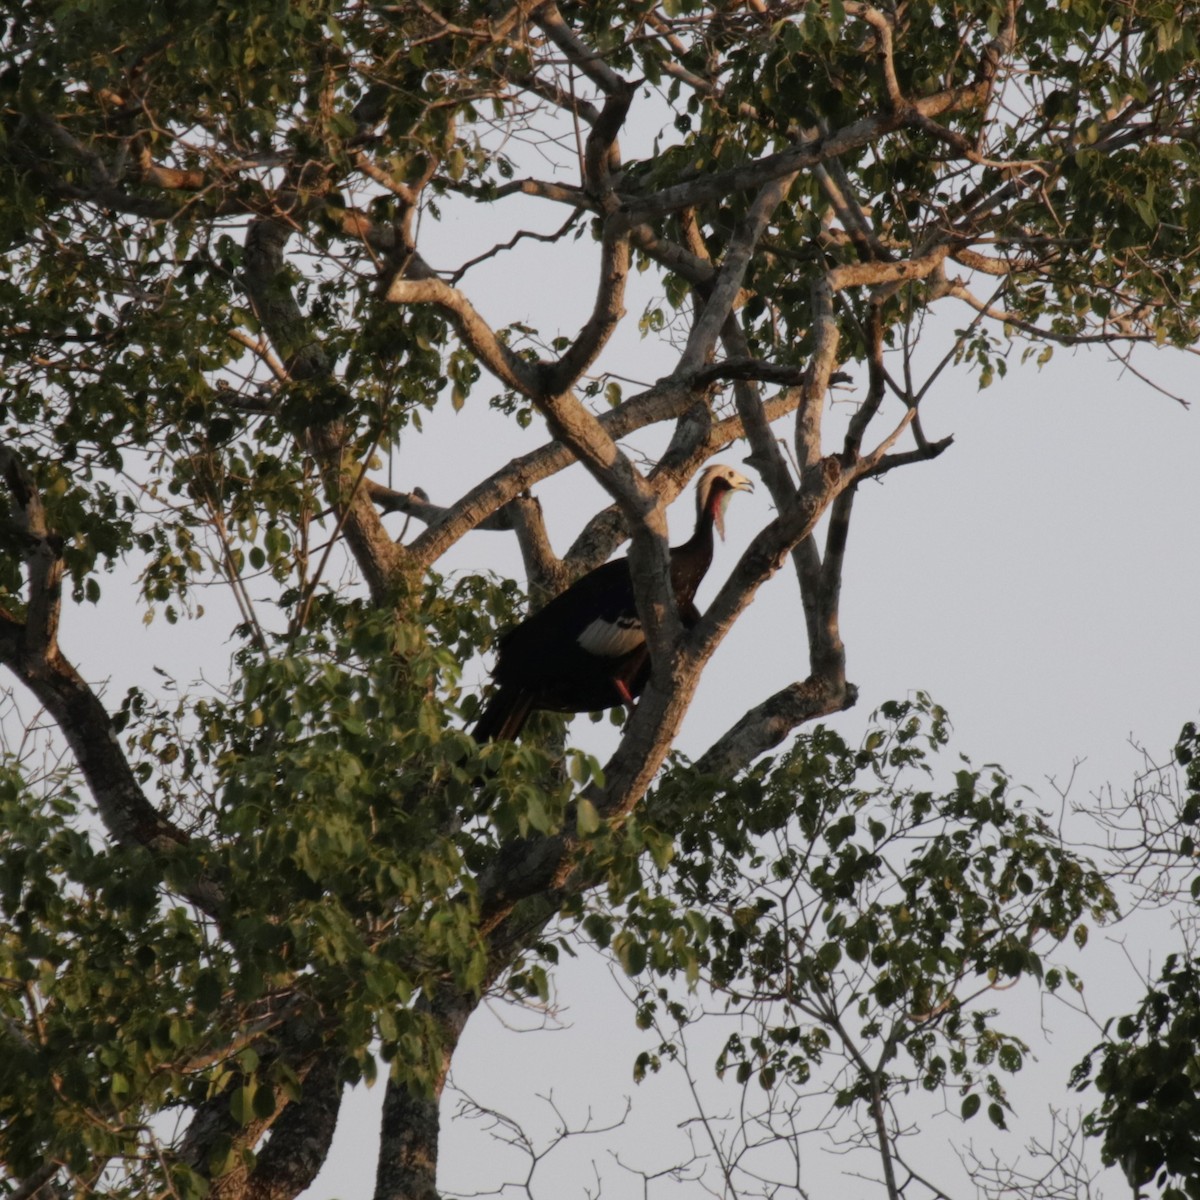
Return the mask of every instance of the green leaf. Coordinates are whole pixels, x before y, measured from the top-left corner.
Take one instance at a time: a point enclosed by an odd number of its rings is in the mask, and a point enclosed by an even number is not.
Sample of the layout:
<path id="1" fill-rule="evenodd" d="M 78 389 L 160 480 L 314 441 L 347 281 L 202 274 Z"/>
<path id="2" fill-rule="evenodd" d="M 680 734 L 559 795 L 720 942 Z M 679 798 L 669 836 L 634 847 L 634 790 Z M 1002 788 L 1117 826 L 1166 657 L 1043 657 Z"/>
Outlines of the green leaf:
<path id="1" fill-rule="evenodd" d="M 274 1116 L 276 1109 L 276 1104 L 273 1090 L 269 1087 L 259 1086 L 254 1091 L 251 1106 L 253 1117 L 259 1120 L 267 1120 Z"/>
<path id="2" fill-rule="evenodd" d="M 205 969 L 198 973 L 194 986 L 193 995 L 197 1010 L 202 1013 L 214 1012 L 220 1006 L 223 989 L 222 980 L 216 971 L 209 969 Z"/>
<path id="3" fill-rule="evenodd" d="M 576 803 L 576 821 L 577 831 L 580 836 L 587 836 L 596 833 L 599 829 L 601 824 L 598 812 L 592 802 L 585 797 L 580 797 Z"/>
<path id="4" fill-rule="evenodd" d="M 229 1108 L 233 1119 L 241 1126 L 249 1125 L 254 1118 L 254 1097 L 256 1089 L 254 1083 L 247 1083 L 233 1089 L 230 1095 Z"/>

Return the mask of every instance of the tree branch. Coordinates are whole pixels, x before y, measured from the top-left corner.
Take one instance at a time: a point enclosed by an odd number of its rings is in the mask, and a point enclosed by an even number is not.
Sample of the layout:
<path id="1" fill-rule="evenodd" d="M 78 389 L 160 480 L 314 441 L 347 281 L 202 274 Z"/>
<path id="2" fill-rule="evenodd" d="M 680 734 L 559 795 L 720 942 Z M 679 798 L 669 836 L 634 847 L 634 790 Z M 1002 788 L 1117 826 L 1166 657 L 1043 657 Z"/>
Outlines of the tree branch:
<path id="1" fill-rule="evenodd" d="M 811 676 L 802 682 L 792 683 L 749 710 L 696 760 L 694 767 L 700 773 L 726 779 L 734 778 L 757 758 L 780 744 L 800 725 L 853 706 L 857 700 L 857 687 L 844 683 L 840 687 L 823 676 Z"/>
<path id="2" fill-rule="evenodd" d="M 688 375 L 697 370 L 707 362 L 738 296 L 752 255 L 774 212 L 784 201 L 796 177 L 795 173 L 770 181 L 761 189 L 736 233 L 731 238 L 722 263 L 709 287 L 702 311 L 692 330 L 676 370 L 679 374 Z"/>
<path id="3" fill-rule="evenodd" d="M 26 543 L 25 560 L 28 576 L 28 599 L 23 637 L 25 654 L 32 659 L 47 660 L 58 652 L 57 636 L 61 613 L 63 562 L 61 555 L 61 540 L 51 536 L 39 491 L 20 459 L 7 445 L 0 443 L 0 473 L 15 503 L 18 529 Z"/>
<path id="4" fill-rule="evenodd" d="M 244 258 L 243 284 L 263 327 L 274 344 L 295 386 L 333 386 L 332 368 L 324 347 L 313 337 L 289 286 L 283 254 L 291 229 L 279 220 L 254 220 L 248 229 Z M 406 554 L 391 540 L 364 486 L 361 467 L 345 459 L 345 432 L 338 423 L 311 421 L 305 430 L 312 451 L 322 468 L 326 487 L 339 514 L 339 523 L 377 604 L 388 604 L 408 565 Z"/>
<path id="5" fill-rule="evenodd" d="M 437 306 L 449 317 L 466 346 L 500 382 L 532 399 L 540 393 L 540 381 L 536 368 L 522 359 L 501 341 L 463 293 L 436 277 L 416 279 L 397 274 L 387 289 L 386 299 L 392 303 L 403 304 L 425 303 Z"/>
<path id="6" fill-rule="evenodd" d="M 855 122 L 829 134 L 801 141 L 795 147 L 722 171 L 716 172 L 662 189 L 650 196 L 626 198 L 625 219 L 634 225 L 686 208 L 721 202 L 731 194 L 760 187 L 767 183 L 816 166 L 829 160 L 866 146 L 907 123 L 909 110 L 930 117 L 977 107 L 987 99 L 988 87 L 983 82 L 949 89 L 917 100 L 902 112 L 876 114 Z"/>
<path id="7" fill-rule="evenodd" d="M 381 1139 L 373 1200 L 439 1200 L 436 1182 L 439 1136 L 439 1099 L 445 1086 L 451 1055 L 461 1036 L 467 1020 L 478 1001 L 473 995 L 463 996 L 448 987 L 428 1000 L 418 1000 L 418 1005 L 436 1016 L 441 1039 L 441 1061 L 429 1093 L 421 1093 L 406 1085 L 390 1079 L 385 1092 L 381 1125 Z"/>
<path id="8" fill-rule="evenodd" d="M 604 59 L 577 37 L 564 21 L 556 4 L 551 2 L 540 6 L 535 12 L 534 19 L 554 44 L 563 50 L 569 62 L 578 68 L 609 97 L 628 91 L 629 85 Z"/>
<path id="9" fill-rule="evenodd" d="M 513 500 L 502 512 L 509 512 L 516 533 L 530 592 L 536 601 L 544 601 L 564 590 L 571 582 L 570 574 L 560 558 L 554 554 L 544 522 L 540 503 L 531 495 L 522 495 Z"/>
<path id="10" fill-rule="evenodd" d="M 27 554 L 29 595 L 24 623 L 0 609 L 0 659 L 29 689 L 54 720 L 70 746 L 108 832 L 121 845 L 143 847 L 163 855 L 189 843 L 188 835 L 160 814 L 145 797 L 122 750 L 111 718 L 93 691 L 60 652 L 57 641 L 63 567 L 54 533 L 48 528 L 41 498 L 31 475 L 10 447 L 0 445 L 0 472 L 12 496 L 18 527 L 30 542 Z M 196 884 L 190 897 L 207 912 L 215 912 L 221 901 L 219 890 L 210 882 Z"/>
<path id="11" fill-rule="evenodd" d="M 340 1053 L 335 1049 L 322 1052 L 302 1080 L 300 1097 L 286 1104 L 272 1126 L 266 1146 L 259 1152 L 246 1189 L 239 1200 L 292 1200 L 312 1184 L 328 1156 L 341 1106 L 343 1089 L 338 1077 Z"/>

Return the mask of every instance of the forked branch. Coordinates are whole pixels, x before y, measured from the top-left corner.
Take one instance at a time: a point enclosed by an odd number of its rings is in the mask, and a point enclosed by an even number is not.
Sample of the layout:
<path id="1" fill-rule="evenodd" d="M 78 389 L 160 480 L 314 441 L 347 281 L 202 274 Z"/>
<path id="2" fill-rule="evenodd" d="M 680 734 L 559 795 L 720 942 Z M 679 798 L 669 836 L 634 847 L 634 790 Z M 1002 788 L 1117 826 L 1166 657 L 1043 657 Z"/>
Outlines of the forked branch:
<path id="1" fill-rule="evenodd" d="M 63 569 L 59 540 L 50 526 L 33 474 L 10 448 L 0 445 L 0 471 L 9 492 L 18 528 L 26 540 L 27 597 L 25 621 L 0 609 L 0 660 L 26 685 L 56 723 L 71 749 L 110 835 L 121 845 L 143 847 L 162 856 L 190 843 L 186 833 L 160 813 L 146 798 L 122 749 L 111 718 L 99 698 L 60 651 L 58 637 Z M 189 897 L 207 912 L 216 912 L 221 902 L 220 890 L 209 880 L 195 884 Z"/>

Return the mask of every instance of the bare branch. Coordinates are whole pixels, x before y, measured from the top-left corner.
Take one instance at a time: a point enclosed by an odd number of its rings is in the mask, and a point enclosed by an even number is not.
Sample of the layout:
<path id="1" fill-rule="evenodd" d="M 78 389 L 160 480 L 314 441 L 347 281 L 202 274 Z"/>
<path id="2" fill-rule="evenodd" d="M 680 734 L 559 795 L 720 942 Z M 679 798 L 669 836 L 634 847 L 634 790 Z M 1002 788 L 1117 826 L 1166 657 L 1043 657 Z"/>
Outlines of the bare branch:
<path id="1" fill-rule="evenodd" d="M 825 678 L 811 677 L 804 681 L 791 684 L 750 709 L 697 759 L 694 765 L 700 773 L 726 779 L 734 778 L 760 756 L 782 743 L 800 725 L 853 706 L 857 699 L 857 689 L 852 683 L 833 688 Z"/>
<path id="2" fill-rule="evenodd" d="M 284 251 L 291 230 L 279 221 L 255 220 L 248 229 L 245 248 L 243 283 L 263 326 L 271 338 L 294 384 L 303 386 L 331 380 L 332 368 L 324 347 L 313 336 L 289 285 L 284 265 Z M 407 567 L 405 553 L 391 540 L 365 488 L 361 466 L 347 459 L 343 443 L 344 431 L 336 424 L 313 422 L 307 432 L 311 450 L 322 466 L 327 489 L 339 511 L 339 523 L 378 603 L 387 603 Z"/>
<path id="3" fill-rule="evenodd" d="M 700 368 L 711 356 L 714 346 L 739 294 L 751 256 L 775 211 L 785 199 L 796 176 L 791 174 L 772 181 L 762 188 L 738 230 L 731 239 L 723 261 L 708 292 L 703 309 L 692 330 L 676 371 L 687 376 Z"/>
<path id="4" fill-rule="evenodd" d="M 580 212 L 573 212 L 558 229 L 550 233 L 543 233 L 527 230 L 519 230 L 505 242 L 496 244 L 488 250 L 461 264 L 449 277 L 449 283 L 454 286 L 474 267 L 506 251 L 511 250 L 523 240 L 529 240 L 552 244 L 558 242 L 579 220 Z"/>
<path id="5" fill-rule="evenodd" d="M 56 1174 L 63 1168 L 57 1163 L 49 1160 L 19 1183 L 14 1190 L 8 1193 L 6 1200 L 34 1200 L 40 1190 L 53 1179 Z"/>
<path id="6" fill-rule="evenodd" d="M 568 61 L 578 68 L 607 95 L 617 95 L 628 91 L 629 85 L 602 57 L 590 48 L 566 25 L 556 4 L 551 2 L 543 5 L 535 12 L 534 19 L 554 43 L 566 54 Z"/>
<path id="7" fill-rule="evenodd" d="M 56 723 L 69 744 L 108 831 L 121 844 L 143 846 L 161 855 L 188 844 L 187 835 L 158 812 L 145 796 L 122 749 L 110 717 L 96 695 L 60 651 L 56 639 L 63 567 L 53 532 L 47 528 L 41 499 L 30 473 L 8 446 L 0 446 L 0 471 L 11 493 L 20 526 L 35 543 L 29 558 L 27 620 L 23 623 L 0 609 L 0 660 L 26 685 Z M 221 902 L 219 890 L 209 881 L 196 884 L 191 898 L 211 913 Z"/>
<path id="8" fill-rule="evenodd" d="M 398 275 L 387 288 L 386 298 L 389 302 L 403 304 L 426 303 L 435 305 L 449 316 L 466 345 L 498 380 L 532 398 L 540 393 L 540 383 L 536 370 L 514 353 L 501 341 L 463 293 L 436 277 L 413 279 Z"/>

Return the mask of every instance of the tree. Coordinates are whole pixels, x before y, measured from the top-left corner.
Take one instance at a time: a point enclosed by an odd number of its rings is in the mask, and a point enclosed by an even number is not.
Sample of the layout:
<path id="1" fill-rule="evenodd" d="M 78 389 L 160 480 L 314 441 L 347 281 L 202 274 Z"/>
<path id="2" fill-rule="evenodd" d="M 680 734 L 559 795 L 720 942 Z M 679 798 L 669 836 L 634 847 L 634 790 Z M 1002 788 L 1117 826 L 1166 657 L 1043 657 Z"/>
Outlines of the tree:
<path id="1" fill-rule="evenodd" d="M 1160 907 L 1173 904 L 1183 935 L 1181 948 L 1166 955 L 1157 978 L 1145 980 L 1145 995 L 1135 1013 L 1113 1016 L 1105 1025 L 1105 1039 L 1075 1068 L 1071 1081 L 1080 1088 L 1094 1084 L 1102 1097 L 1098 1108 L 1088 1114 L 1086 1129 L 1100 1139 L 1105 1162 L 1119 1165 L 1135 1190 L 1154 1183 L 1169 1200 L 1181 1200 L 1200 1191 L 1200 1140 L 1196 1138 L 1197 1092 L 1196 1030 L 1200 1027 L 1200 959 L 1196 954 L 1195 901 L 1200 895 L 1200 879 L 1195 872 L 1195 829 L 1200 816 L 1200 735 L 1194 722 L 1186 723 L 1179 736 L 1172 765 L 1150 764 L 1126 801 L 1103 812 L 1118 866 L 1146 903 Z"/>
<path id="2" fill-rule="evenodd" d="M 490 988 L 544 996 L 564 921 L 612 949 L 630 974 L 700 981 L 754 1007 L 759 1032 L 725 1047 L 724 1066 L 771 1089 L 805 1080 L 842 1028 L 836 1103 L 863 1118 L 888 1193 L 903 1191 L 894 1103 L 916 1079 L 1004 1122 L 1001 1069 L 1018 1069 L 1021 1052 L 980 1005 L 996 981 L 1041 974 L 1052 945 L 1112 910 L 1103 880 L 993 780 L 968 770 L 942 792 L 901 778 L 946 739 L 935 705 L 891 709 L 860 751 L 816 731 L 767 760 L 798 729 L 855 702 L 837 622 L 844 555 L 859 484 L 935 460 L 951 443 L 922 429 L 921 402 L 948 367 L 1002 375 L 1013 342 L 1044 359 L 1056 345 L 1196 344 L 1198 9 L 1192 4 L 613 3 L 157 4 L 106 3 L 11 7 L 3 36 L 3 506 L 0 657 L 71 751 L 68 764 L 13 746 L 3 784 L 3 1153 L 25 1197 L 43 1186 L 145 1194 L 294 1197 L 312 1181 L 327 1151 L 345 1085 L 387 1067 L 377 1198 L 434 1195 L 440 1091 L 465 1022 Z M 448 550 L 480 528 L 515 534 L 534 604 L 628 544 L 652 676 L 603 769 L 548 715 L 519 743 L 476 746 L 463 728 L 479 708 L 459 672 L 519 611 L 514 584 L 438 573 Z M 169 623 L 192 618 L 215 581 L 237 601 L 229 678 L 173 696 L 148 684 L 108 703 L 67 656 L 71 609 L 126 588 Z M 806 635 L 799 681 L 754 703 L 692 764 L 670 752 L 709 658 L 768 577 L 790 564 Z M 665 511 L 700 467 L 734 442 L 765 485 L 776 515 L 753 535 L 696 626 L 685 629 L 669 597 Z M 551 440 L 495 469 L 457 500 L 380 481 L 385 459 L 409 472 L 425 413 L 488 393 L 488 406 L 522 426 L 543 421 Z M 549 242 L 594 298 L 578 330 L 490 322 L 472 281 L 482 264 Z M 638 324 L 662 344 L 659 381 L 628 397 L 605 362 L 639 271 L 664 294 Z M 531 489 L 579 463 L 609 499 L 559 555 Z M 434 223 L 462 214 L 494 231 L 487 254 L 463 262 L 426 260 Z M 922 375 L 916 351 L 928 315 L 960 313 L 951 351 Z M 861 389 L 849 420 L 827 420 L 830 388 L 850 380 Z M 639 1000 L 651 1025 L 677 1002 L 651 988 Z"/>

